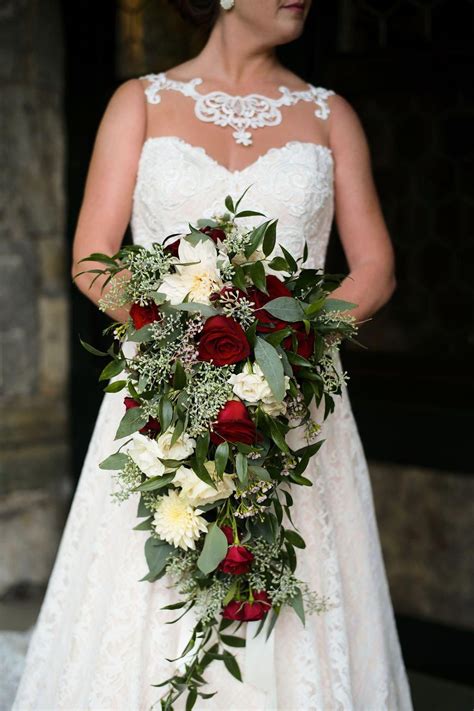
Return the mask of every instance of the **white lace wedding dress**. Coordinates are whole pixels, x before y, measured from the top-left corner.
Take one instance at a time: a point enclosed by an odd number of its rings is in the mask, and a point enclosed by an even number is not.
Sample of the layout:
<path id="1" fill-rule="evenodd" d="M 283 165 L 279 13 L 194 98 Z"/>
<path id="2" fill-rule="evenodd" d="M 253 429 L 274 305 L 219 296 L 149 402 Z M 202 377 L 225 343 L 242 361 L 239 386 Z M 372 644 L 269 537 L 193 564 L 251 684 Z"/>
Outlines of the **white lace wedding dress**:
<path id="1" fill-rule="evenodd" d="M 308 616 L 304 628 L 292 609 L 283 610 L 274 631 L 274 643 L 261 658 L 262 674 L 271 671 L 275 686 L 270 695 L 255 681 L 237 681 L 216 661 L 207 669 L 208 691 L 219 691 L 213 698 L 196 703 L 197 710 L 243 711 L 273 709 L 280 711 L 408 711 L 412 708 L 380 548 L 367 466 L 346 390 L 323 427 L 324 445 L 305 473 L 314 483 L 313 487 L 293 487 L 295 521 L 308 546 L 299 552 L 298 574 L 310 587 L 328 596 L 335 605 L 327 614 Z M 113 439 L 123 412 L 123 393 L 105 395 L 24 668 L 13 711 L 147 711 L 158 699 L 162 690 L 151 687 L 169 676 L 173 666 L 164 659 L 179 656 L 193 621 L 190 613 L 177 624 L 164 624 L 175 615 L 159 608 L 178 599 L 166 577 L 152 584 L 138 581 L 147 571 L 142 547 L 148 533 L 131 529 L 136 525 L 137 499 L 118 504 L 110 498 L 113 485 L 110 473 L 99 469 L 97 464 L 116 448 Z M 150 137 L 143 145 L 133 203 L 132 228 L 135 242 L 146 245 L 182 229 L 208 211 L 221 210 L 226 193 L 237 197 L 252 183 L 245 205 L 279 219 L 279 239 L 294 254 L 301 254 L 304 238 L 310 246 L 309 267 L 323 266 L 334 209 L 332 151 L 324 145 L 294 140 L 266 152 L 242 170 L 230 171 L 201 149 L 175 136 Z M 280 106 L 301 100 L 315 102 L 316 116 L 323 121 L 329 113 L 327 98 L 332 92 L 312 87 L 306 92 L 281 92 L 281 102 L 267 100 L 265 118 L 256 103 L 250 111 L 261 123 L 230 121 L 236 141 L 248 146 L 252 130 L 267 125 Z M 158 104 L 161 90 L 176 89 L 196 102 L 196 116 L 211 122 L 228 107 L 229 95 L 214 96 L 203 106 L 209 95 L 196 95 L 197 82 L 175 83 L 161 75 L 148 76 L 147 101 Z M 235 652 L 244 671 L 246 649 Z"/>

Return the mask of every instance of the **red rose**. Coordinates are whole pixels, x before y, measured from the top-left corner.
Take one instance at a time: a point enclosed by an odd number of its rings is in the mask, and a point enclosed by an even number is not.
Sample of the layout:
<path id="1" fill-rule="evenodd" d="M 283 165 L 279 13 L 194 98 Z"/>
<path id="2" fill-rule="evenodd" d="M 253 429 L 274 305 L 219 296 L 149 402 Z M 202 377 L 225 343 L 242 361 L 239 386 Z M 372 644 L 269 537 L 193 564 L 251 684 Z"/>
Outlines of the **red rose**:
<path id="1" fill-rule="evenodd" d="M 222 525 L 221 528 L 227 539 L 229 545 L 233 545 L 233 531 L 232 527 L 227 525 Z"/>
<path id="2" fill-rule="evenodd" d="M 210 433 L 211 441 L 217 445 L 223 441 L 234 442 L 238 442 L 250 445 L 255 443 L 256 437 L 256 427 L 254 423 L 251 419 L 245 406 L 242 402 L 233 400 L 227 402 L 219 413 L 212 432 Z"/>
<path id="3" fill-rule="evenodd" d="M 178 258 L 179 254 L 180 237 L 178 239 L 164 246 L 164 251 L 170 254 L 174 257 Z"/>
<path id="4" fill-rule="evenodd" d="M 136 330 L 138 330 L 144 326 L 149 324 L 159 319 L 160 315 L 157 305 L 155 303 L 151 303 L 144 306 L 137 304 L 132 305 L 129 312 Z"/>
<path id="5" fill-rule="evenodd" d="M 150 417 L 146 425 L 139 430 L 140 433 L 146 434 L 150 433 L 155 435 L 160 432 L 161 428 L 160 424 L 158 420 L 152 417 Z M 132 409 L 138 407 L 140 407 L 140 403 L 130 397 L 124 397 L 124 403 L 126 407 L 126 410 Z"/>
<path id="6" fill-rule="evenodd" d="M 205 323 L 200 337 L 199 346 L 199 356 L 200 360 L 211 362 L 218 366 L 222 366 L 236 363 L 248 357 L 250 353 L 250 347 L 245 333 L 241 326 L 231 318 L 220 316 L 212 316 Z"/>
<path id="7" fill-rule="evenodd" d="M 218 228 L 214 228 L 210 226 L 206 226 L 200 229 L 201 232 L 207 235 L 217 244 L 218 239 L 222 241 L 226 239 L 226 233 L 222 229 Z"/>
<path id="8" fill-rule="evenodd" d="M 271 601 L 265 590 L 253 592 L 254 602 L 233 600 L 226 605 L 222 611 L 222 616 L 227 619 L 235 620 L 252 621 L 262 619 L 269 610 L 271 606 Z"/>
<path id="9" fill-rule="evenodd" d="M 222 572 L 234 575 L 244 574 L 249 572 L 251 563 L 254 558 L 254 556 L 246 547 L 237 545 L 230 545 L 225 558 L 220 562 L 218 567 Z"/>
<path id="10" fill-rule="evenodd" d="M 292 295 L 289 289 L 274 275 L 270 275 L 266 277 L 266 286 L 268 295 L 256 289 L 249 289 L 249 297 L 254 303 L 258 310 L 255 315 L 258 321 L 257 331 L 262 332 L 271 332 L 275 330 L 280 330 L 288 326 L 288 323 L 273 316 L 262 308 L 267 303 L 275 298 L 284 297 L 291 297 Z"/>
<path id="11" fill-rule="evenodd" d="M 308 335 L 305 330 L 303 322 L 298 322 L 291 325 L 297 340 L 297 348 L 296 350 L 297 354 L 307 359 L 313 354 L 315 338 L 313 331 L 310 331 Z M 284 339 L 282 345 L 285 350 L 293 350 L 292 342 L 293 343 L 292 335 Z"/>
<path id="12" fill-rule="evenodd" d="M 243 609 L 242 619 L 246 621 L 261 620 L 269 610 L 271 606 L 271 601 L 266 591 L 262 590 L 253 592 L 254 602 L 245 602 Z"/>

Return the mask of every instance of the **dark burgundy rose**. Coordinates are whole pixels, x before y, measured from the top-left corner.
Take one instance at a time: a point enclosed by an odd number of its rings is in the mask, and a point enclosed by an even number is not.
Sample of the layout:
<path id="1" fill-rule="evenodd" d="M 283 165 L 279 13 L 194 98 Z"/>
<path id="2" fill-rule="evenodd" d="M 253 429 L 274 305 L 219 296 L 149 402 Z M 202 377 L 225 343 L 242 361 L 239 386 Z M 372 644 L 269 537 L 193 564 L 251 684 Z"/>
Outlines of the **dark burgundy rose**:
<path id="1" fill-rule="evenodd" d="M 232 600 L 222 609 L 222 616 L 227 619 L 234 620 L 253 621 L 262 619 L 267 613 L 271 606 L 271 601 L 266 591 L 255 591 L 253 594 L 254 602 L 244 601 Z"/>
<path id="2" fill-rule="evenodd" d="M 218 366 L 222 366 L 236 363 L 248 357 L 250 353 L 250 347 L 245 333 L 241 326 L 236 321 L 231 318 L 219 315 L 209 318 L 205 323 L 200 337 L 198 351 L 200 360 L 211 362 Z"/>
<path id="3" fill-rule="evenodd" d="M 238 442 L 250 445 L 255 443 L 257 435 L 255 423 L 250 418 L 247 408 L 242 402 L 232 400 L 227 402 L 219 413 L 210 436 L 213 443 L 217 445 L 224 441 L 233 442 Z"/>
<path id="4" fill-rule="evenodd" d="M 210 226 L 206 226 L 199 229 L 201 232 L 209 236 L 216 244 L 218 240 L 224 241 L 226 238 L 226 233 L 222 229 L 218 228 L 214 228 Z"/>
<path id="5" fill-rule="evenodd" d="M 160 432 L 161 428 L 160 424 L 158 420 L 152 417 L 151 416 L 145 426 L 140 429 L 139 432 L 145 434 L 152 434 L 156 435 Z M 134 399 L 130 397 L 124 397 L 124 403 L 127 410 L 135 408 L 140 407 L 140 403 Z"/>
<path id="6" fill-rule="evenodd" d="M 179 256 L 179 252 L 180 238 L 179 238 L 174 241 L 166 244 L 164 247 L 164 251 L 170 254 L 174 257 L 178 258 Z"/>
<path id="7" fill-rule="evenodd" d="M 222 525 L 221 528 L 227 539 L 228 544 L 231 545 L 233 544 L 233 531 L 232 527 L 227 525 Z"/>
<path id="8" fill-rule="evenodd" d="M 307 359 L 313 354 L 314 350 L 315 336 L 313 331 L 310 331 L 308 335 L 305 330 L 303 322 L 298 322 L 291 325 L 297 340 L 297 348 L 296 350 L 297 354 Z M 285 350 L 293 350 L 293 340 L 292 336 L 288 336 L 285 340 L 284 338 L 282 345 Z"/>
<path id="9" fill-rule="evenodd" d="M 265 304 L 274 299 L 281 297 L 291 297 L 292 295 L 289 289 L 274 275 L 268 275 L 266 278 L 266 286 L 268 295 L 255 288 L 248 291 L 249 298 L 255 305 L 258 310 L 255 314 L 258 321 L 257 331 L 265 333 L 283 329 L 289 325 L 288 323 L 276 318 L 262 308 Z"/>
<path id="10" fill-rule="evenodd" d="M 220 562 L 218 567 L 222 572 L 234 575 L 244 574 L 249 572 L 252 560 L 254 559 L 254 556 L 246 547 L 237 545 L 230 545 L 225 558 Z"/>
<path id="11" fill-rule="evenodd" d="M 136 330 L 138 330 L 144 326 L 149 324 L 161 318 L 157 305 L 153 303 L 151 303 L 144 306 L 137 304 L 132 305 L 129 312 Z"/>

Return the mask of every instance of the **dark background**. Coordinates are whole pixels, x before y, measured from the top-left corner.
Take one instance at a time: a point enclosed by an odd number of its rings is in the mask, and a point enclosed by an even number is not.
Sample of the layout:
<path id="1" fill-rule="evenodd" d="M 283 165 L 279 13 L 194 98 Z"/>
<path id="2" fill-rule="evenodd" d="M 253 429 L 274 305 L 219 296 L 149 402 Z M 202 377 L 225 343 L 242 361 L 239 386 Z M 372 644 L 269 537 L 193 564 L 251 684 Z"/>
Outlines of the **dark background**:
<path id="1" fill-rule="evenodd" d="M 396 249 L 398 288 L 393 298 L 359 334 L 369 350 L 346 349 L 342 358 L 350 376 L 349 393 L 368 459 L 424 466 L 472 476 L 471 438 L 474 422 L 472 402 L 474 387 L 471 369 L 474 346 L 473 319 L 474 247 L 471 235 L 474 218 L 474 83 L 473 2 L 469 0 L 444 1 L 344 0 L 315 0 L 302 38 L 279 51 L 284 62 L 309 82 L 335 90 L 353 104 L 364 125 L 371 149 L 373 168 L 383 210 Z M 109 98 L 120 82 L 116 68 L 116 4 L 110 0 L 63 2 L 66 40 L 66 114 L 68 138 L 68 232 L 71 244 L 80 205 L 87 167 L 97 127 Z M 80 348 L 77 336 L 100 347 L 102 329 L 108 322 L 72 287 L 71 379 L 73 458 L 75 474 L 78 478 L 102 394 L 99 386 L 93 387 L 102 364 Z M 410 668 L 470 683 L 468 632 L 432 622 L 397 616 L 405 661 Z M 347 270 L 335 228 L 329 246 L 328 270 Z"/>

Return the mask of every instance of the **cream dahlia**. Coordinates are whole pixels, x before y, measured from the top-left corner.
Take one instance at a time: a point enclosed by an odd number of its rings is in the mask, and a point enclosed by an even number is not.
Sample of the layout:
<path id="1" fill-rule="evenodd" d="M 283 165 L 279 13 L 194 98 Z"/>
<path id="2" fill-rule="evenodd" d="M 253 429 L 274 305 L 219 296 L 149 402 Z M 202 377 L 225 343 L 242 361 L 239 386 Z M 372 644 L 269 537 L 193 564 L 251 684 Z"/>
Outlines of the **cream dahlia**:
<path id="1" fill-rule="evenodd" d="M 200 537 L 201 533 L 207 531 L 208 523 L 201 515 L 202 511 L 192 506 L 186 498 L 179 495 L 177 491 L 171 489 L 167 494 L 161 497 L 157 508 L 154 514 L 153 526 L 160 538 L 177 547 L 184 549 L 195 549 L 195 541 Z"/>

